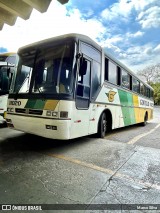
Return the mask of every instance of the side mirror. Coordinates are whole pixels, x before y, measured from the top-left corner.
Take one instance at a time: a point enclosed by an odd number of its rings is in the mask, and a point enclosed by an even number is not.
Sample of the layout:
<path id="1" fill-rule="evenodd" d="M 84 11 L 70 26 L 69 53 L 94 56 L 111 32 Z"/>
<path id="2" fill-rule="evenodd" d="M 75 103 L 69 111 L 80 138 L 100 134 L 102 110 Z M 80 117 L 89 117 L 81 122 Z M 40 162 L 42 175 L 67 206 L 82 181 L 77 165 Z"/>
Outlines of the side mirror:
<path id="1" fill-rule="evenodd" d="M 79 72 L 81 76 L 84 75 L 86 75 L 87 69 L 87 61 L 83 58 L 81 58 L 80 61 L 80 68 Z"/>

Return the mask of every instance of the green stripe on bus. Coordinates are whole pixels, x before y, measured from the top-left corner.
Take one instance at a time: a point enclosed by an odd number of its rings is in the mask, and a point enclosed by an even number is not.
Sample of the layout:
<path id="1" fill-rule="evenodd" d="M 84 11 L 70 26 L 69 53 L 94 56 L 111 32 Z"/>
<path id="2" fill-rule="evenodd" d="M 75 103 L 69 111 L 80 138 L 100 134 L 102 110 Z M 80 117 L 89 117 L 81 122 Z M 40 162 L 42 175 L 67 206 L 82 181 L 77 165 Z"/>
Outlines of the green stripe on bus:
<path id="1" fill-rule="evenodd" d="M 29 99 L 26 104 L 25 107 L 25 108 L 29 108 L 33 109 L 35 104 L 36 100 L 31 100 Z"/>
<path id="2" fill-rule="evenodd" d="M 135 115 L 134 108 L 132 108 L 133 106 L 133 98 L 132 94 L 129 93 L 121 90 L 118 91 L 119 94 L 120 102 L 122 106 L 122 110 L 124 122 L 124 125 L 127 126 L 135 123 L 136 121 L 135 119 Z"/>
<path id="3" fill-rule="evenodd" d="M 25 108 L 36 109 L 43 109 L 45 104 L 45 101 L 43 100 L 33 100 L 31 99 L 27 101 Z"/>
<path id="4" fill-rule="evenodd" d="M 42 100 L 36 100 L 36 102 L 34 106 L 34 109 L 44 109 L 44 104 L 45 106 L 46 101 Z"/>
<path id="5" fill-rule="evenodd" d="M 129 108 L 129 112 L 130 120 L 130 124 L 128 125 L 133 124 L 137 123 L 136 122 L 135 113 L 134 106 L 133 95 L 129 93 L 125 92 L 127 93 L 128 102 L 128 106 L 132 106 L 130 107 Z"/>

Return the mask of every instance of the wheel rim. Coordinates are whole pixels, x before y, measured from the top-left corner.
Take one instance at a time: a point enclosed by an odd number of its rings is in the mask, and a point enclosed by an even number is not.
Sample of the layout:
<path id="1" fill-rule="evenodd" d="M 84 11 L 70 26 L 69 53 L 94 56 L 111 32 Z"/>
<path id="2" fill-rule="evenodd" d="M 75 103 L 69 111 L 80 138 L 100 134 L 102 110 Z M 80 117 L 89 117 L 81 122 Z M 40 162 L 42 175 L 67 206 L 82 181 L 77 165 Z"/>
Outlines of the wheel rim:
<path id="1" fill-rule="evenodd" d="M 107 122 L 105 114 L 103 114 L 102 125 L 102 135 L 105 136 L 107 129 Z"/>

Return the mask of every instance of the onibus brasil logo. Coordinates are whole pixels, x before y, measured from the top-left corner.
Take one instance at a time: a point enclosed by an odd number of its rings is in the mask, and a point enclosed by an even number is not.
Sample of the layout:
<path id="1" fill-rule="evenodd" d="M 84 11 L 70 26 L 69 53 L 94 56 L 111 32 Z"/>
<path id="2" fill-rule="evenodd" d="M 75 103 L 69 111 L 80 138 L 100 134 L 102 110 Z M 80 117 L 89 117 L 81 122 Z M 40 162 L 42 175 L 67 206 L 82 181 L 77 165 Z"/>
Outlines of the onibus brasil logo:
<path id="1" fill-rule="evenodd" d="M 114 100 L 115 95 L 117 92 L 111 90 L 107 93 L 106 94 L 108 98 L 108 101 L 111 102 L 115 101 Z"/>

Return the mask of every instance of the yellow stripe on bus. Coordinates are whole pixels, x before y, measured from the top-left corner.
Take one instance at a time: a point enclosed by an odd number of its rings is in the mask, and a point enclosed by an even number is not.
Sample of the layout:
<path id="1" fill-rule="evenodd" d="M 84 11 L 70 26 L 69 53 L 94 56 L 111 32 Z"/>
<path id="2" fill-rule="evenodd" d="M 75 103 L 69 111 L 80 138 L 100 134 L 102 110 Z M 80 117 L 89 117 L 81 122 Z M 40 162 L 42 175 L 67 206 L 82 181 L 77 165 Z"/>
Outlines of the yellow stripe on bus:
<path id="1" fill-rule="evenodd" d="M 56 107 L 59 101 L 60 100 L 47 100 L 46 104 L 45 102 L 44 110 L 55 110 Z"/>
<path id="2" fill-rule="evenodd" d="M 138 96 L 137 95 L 133 95 L 133 104 L 135 108 L 134 107 L 135 117 L 136 123 L 137 123 L 141 122 L 140 113 L 140 108 L 138 108 L 139 106 Z"/>

